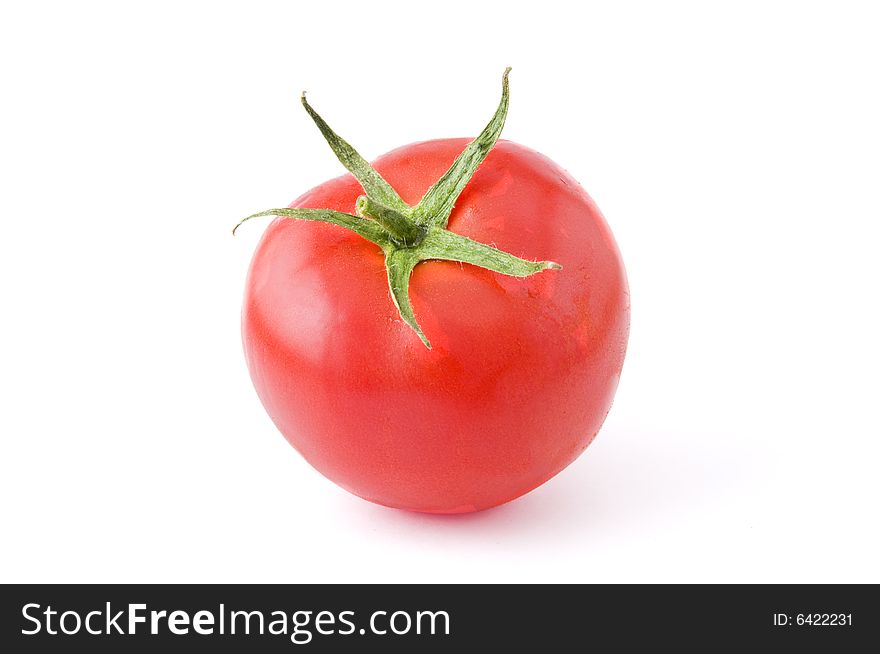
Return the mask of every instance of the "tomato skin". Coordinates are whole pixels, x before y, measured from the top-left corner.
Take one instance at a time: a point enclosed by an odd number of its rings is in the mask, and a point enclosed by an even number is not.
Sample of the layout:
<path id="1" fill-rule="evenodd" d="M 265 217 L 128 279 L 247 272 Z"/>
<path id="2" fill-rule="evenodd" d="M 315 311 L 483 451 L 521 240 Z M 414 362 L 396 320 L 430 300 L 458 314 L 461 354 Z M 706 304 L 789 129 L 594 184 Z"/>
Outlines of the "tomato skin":
<path id="1" fill-rule="evenodd" d="M 629 294 L 623 265 L 612 235 L 596 205 L 569 174 L 541 154 L 507 141 L 499 141 L 469 182 L 450 217 L 448 229 L 524 258 L 556 260 L 564 269 L 517 278 L 454 262 L 426 261 L 415 268 L 409 290 L 415 314 L 434 349 L 427 349 L 400 317 L 389 295 L 383 255 L 379 247 L 338 226 L 278 218 L 268 226 L 254 256 L 247 279 L 242 318 L 243 340 L 248 367 L 260 399 L 282 434 L 320 472 L 355 495 L 386 506 L 435 513 L 458 513 L 484 509 L 512 500 L 542 484 L 572 462 L 592 441 L 609 410 L 622 367 L 629 330 Z M 406 202 L 414 205 L 467 145 L 468 139 L 445 139 L 411 144 L 384 155 L 373 164 Z M 290 206 L 330 209 L 352 213 L 362 189 L 351 175 L 329 181 L 306 193 Z"/>

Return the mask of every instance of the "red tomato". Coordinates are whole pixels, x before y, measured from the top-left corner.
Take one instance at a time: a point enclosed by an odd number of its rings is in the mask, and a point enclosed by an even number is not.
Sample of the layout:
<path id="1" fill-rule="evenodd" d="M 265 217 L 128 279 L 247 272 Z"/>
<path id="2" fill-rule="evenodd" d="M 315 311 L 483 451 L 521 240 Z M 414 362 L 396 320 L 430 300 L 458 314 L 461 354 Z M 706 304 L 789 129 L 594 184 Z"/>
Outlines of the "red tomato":
<path id="1" fill-rule="evenodd" d="M 563 270 L 515 278 L 475 266 L 445 261 L 425 261 L 415 267 L 409 288 L 414 312 L 434 349 L 428 349 L 402 319 L 390 298 L 382 251 L 376 245 L 336 225 L 277 218 L 267 229 L 251 263 L 243 307 L 243 341 L 250 373 L 265 408 L 286 439 L 320 472 L 355 495 L 386 506 L 436 513 L 470 512 L 502 504 L 534 489 L 570 464 L 591 443 L 609 410 L 622 367 L 629 329 L 629 296 L 623 265 L 611 232 L 594 202 L 569 174 L 543 155 L 512 142 L 498 141 L 459 197 L 449 219 L 449 230 L 529 260 L 548 259 L 561 263 Z M 467 139 L 445 139 L 407 145 L 381 157 L 373 165 L 406 202 L 414 205 L 469 143 Z M 290 206 L 353 212 L 362 188 L 350 174 L 312 189 Z"/>

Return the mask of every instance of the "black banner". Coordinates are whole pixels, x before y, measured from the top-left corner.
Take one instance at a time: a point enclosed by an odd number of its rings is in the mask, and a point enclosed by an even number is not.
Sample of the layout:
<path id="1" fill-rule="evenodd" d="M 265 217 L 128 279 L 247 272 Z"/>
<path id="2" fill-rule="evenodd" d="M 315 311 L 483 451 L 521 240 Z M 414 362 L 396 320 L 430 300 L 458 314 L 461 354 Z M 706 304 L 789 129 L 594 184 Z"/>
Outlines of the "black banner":
<path id="1" fill-rule="evenodd" d="M 0 652 L 126 651 L 213 652 L 356 651 L 378 649 L 385 652 L 435 652 L 485 645 L 517 651 L 585 651 L 611 644 L 613 651 L 628 651 L 646 643 L 695 651 L 713 651 L 719 646 L 802 648 L 836 651 L 878 642 L 880 609 L 876 585 L 565 585 L 462 586 L 454 585 L 9 585 L 0 587 Z"/>

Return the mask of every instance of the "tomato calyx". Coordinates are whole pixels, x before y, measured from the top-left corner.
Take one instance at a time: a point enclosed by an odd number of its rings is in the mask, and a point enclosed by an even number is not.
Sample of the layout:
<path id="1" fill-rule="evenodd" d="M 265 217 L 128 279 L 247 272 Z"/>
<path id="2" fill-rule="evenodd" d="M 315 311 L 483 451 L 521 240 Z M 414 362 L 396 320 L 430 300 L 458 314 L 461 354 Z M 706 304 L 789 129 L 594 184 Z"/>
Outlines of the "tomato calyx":
<path id="1" fill-rule="evenodd" d="M 502 76 L 502 98 L 494 115 L 481 133 L 469 144 L 448 169 L 415 206 L 406 204 L 394 189 L 352 146 L 333 131 L 302 95 L 302 104 L 339 160 L 361 185 L 365 192 L 356 202 L 354 215 L 325 209 L 295 208 L 270 209 L 246 217 L 235 226 L 233 233 L 246 221 L 263 216 L 272 216 L 330 223 L 350 230 L 380 247 L 384 252 L 390 293 L 401 317 L 414 331 L 429 350 L 432 346 L 416 320 L 408 293 L 410 277 L 415 266 L 424 261 L 433 260 L 455 261 L 482 267 L 502 274 L 523 277 L 548 269 L 561 269 L 560 265 L 551 261 L 529 261 L 447 230 L 448 220 L 458 197 L 499 138 L 506 118 L 509 105 L 508 67 Z"/>
<path id="2" fill-rule="evenodd" d="M 367 196 L 359 196 L 355 207 L 357 215 L 366 218 L 371 218 L 383 226 L 388 233 L 389 240 L 393 241 L 398 247 L 414 247 L 419 245 L 424 239 L 429 229 L 424 225 L 416 223 L 412 218 L 394 209 L 385 206 Z"/>

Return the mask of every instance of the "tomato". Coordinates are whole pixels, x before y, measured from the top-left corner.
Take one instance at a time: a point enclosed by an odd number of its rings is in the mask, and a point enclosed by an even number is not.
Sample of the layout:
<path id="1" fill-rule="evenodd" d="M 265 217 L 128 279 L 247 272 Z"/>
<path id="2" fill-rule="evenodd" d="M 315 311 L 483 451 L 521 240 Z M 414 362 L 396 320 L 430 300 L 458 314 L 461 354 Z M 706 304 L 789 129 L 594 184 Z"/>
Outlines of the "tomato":
<path id="1" fill-rule="evenodd" d="M 254 254 L 246 284 L 242 318 L 243 343 L 249 370 L 261 401 L 282 434 L 318 471 L 355 495 L 386 506 L 435 513 L 471 512 L 502 504 L 532 490 L 565 468 L 590 444 L 608 413 L 621 371 L 629 329 L 629 293 L 620 254 L 606 222 L 590 197 L 566 171 L 536 151 L 507 141 L 498 141 L 473 174 L 448 217 L 448 230 L 525 259 L 547 258 L 563 268 L 519 278 L 457 261 L 426 260 L 414 267 L 408 288 L 413 311 L 431 346 L 427 348 L 391 301 L 382 248 L 339 225 L 276 218 L 266 230 Z M 468 145 L 468 139 L 441 139 L 403 146 L 377 159 L 372 165 L 408 205 L 415 205 Z M 364 189 L 351 174 L 317 186 L 289 206 L 352 213 Z"/>

